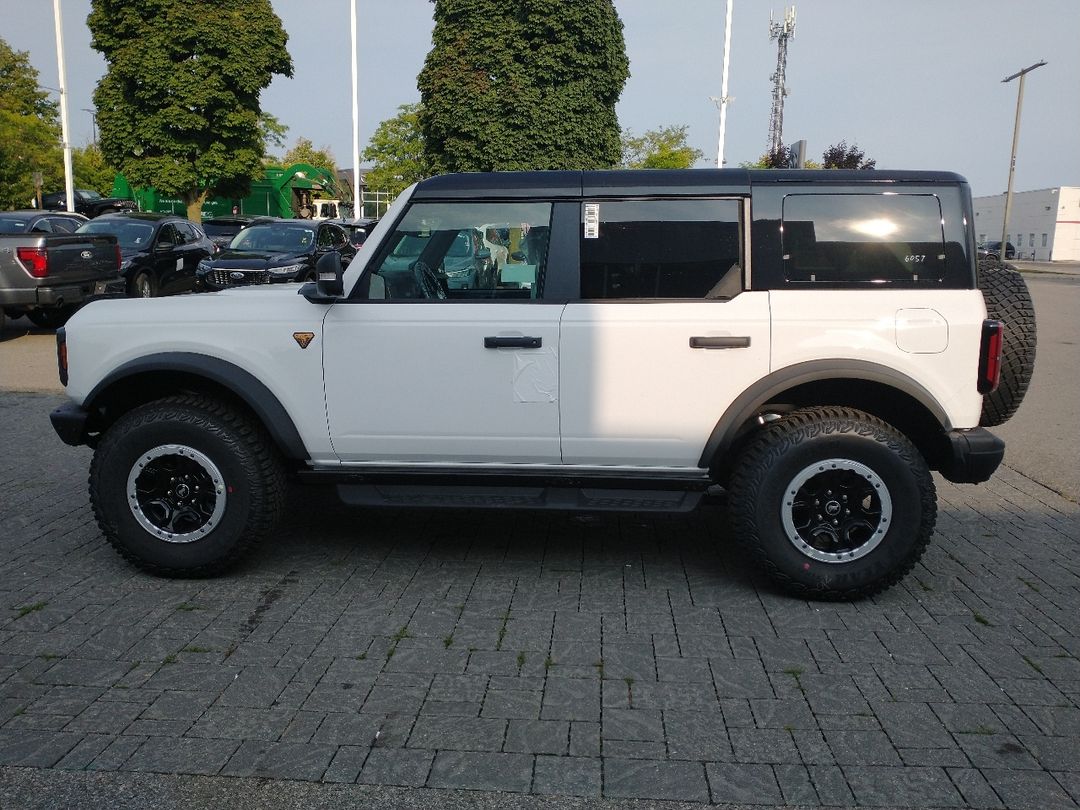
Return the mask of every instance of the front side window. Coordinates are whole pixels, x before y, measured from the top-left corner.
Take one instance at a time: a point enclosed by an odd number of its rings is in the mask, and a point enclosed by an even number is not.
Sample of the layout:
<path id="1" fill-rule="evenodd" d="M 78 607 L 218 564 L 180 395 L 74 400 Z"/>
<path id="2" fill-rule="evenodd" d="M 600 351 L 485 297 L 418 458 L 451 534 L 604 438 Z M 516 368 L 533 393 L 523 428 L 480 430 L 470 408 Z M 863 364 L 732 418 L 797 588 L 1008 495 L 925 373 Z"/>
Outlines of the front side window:
<path id="1" fill-rule="evenodd" d="M 945 273 L 945 248 L 941 210 L 938 198 L 932 195 L 870 194 L 794 194 L 786 197 L 783 206 L 783 256 L 786 280 L 793 282 L 852 283 L 941 280 Z"/>
<path id="2" fill-rule="evenodd" d="M 541 296 L 545 274 L 552 205 L 546 202 L 461 203 L 432 203 L 412 204 L 376 258 L 358 289 L 360 297 L 371 299 L 411 300 L 424 299 L 456 301 L 533 299 Z"/>
<path id="3" fill-rule="evenodd" d="M 740 202 L 732 199 L 680 199 L 676 200 L 637 200 L 586 202 L 582 204 L 581 233 L 581 299 L 728 299 L 742 291 Z"/>

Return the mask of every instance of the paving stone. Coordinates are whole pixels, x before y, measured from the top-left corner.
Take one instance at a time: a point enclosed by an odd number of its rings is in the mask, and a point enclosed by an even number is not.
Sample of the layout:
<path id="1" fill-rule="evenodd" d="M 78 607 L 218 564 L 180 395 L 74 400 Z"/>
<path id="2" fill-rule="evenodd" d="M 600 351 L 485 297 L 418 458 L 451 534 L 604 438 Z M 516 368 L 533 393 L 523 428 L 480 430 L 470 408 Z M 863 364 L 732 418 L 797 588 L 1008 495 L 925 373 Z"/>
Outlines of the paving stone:
<path id="1" fill-rule="evenodd" d="M 859 804 L 869 806 L 909 806 L 960 807 L 964 805 L 964 800 L 943 769 L 914 767 L 900 768 L 851 766 L 844 768 L 844 774 Z"/>
<path id="2" fill-rule="evenodd" d="M 980 771 L 972 768 L 946 768 L 948 775 L 961 794 L 966 805 L 973 808 L 1001 808 L 1005 806 Z"/>
<path id="3" fill-rule="evenodd" d="M 125 770 L 144 771 L 159 773 L 173 773 L 213 775 L 219 772 L 241 745 L 237 740 L 222 740 L 190 739 L 170 737 L 150 737 L 127 759 L 123 766 Z"/>
<path id="4" fill-rule="evenodd" d="M 1050 807 L 1059 810 L 1075 810 L 1077 803 L 1051 774 L 1043 771 L 1022 771 L 991 769 L 983 769 L 981 772 L 997 795 L 1001 798 L 1005 806 L 1017 810 L 1045 810 Z"/>
<path id="5" fill-rule="evenodd" d="M 780 786 L 771 766 L 721 763 L 705 763 L 713 802 L 724 804 L 764 804 L 777 805 L 784 801 Z"/>
<path id="6" fill-rule="evenodd" d="M 529 720 L 513 719 L 508 721 L 503 749 L 508 752 L 538 754 L 564 755 L 568 752 L 570 723 L 565 721 Z"/>
<path id="7" fill-rule="evenodd" d="M 489 718 L 507 718 L 534 719 L 539 717 L 543 695 L 542 691 L 510 690 L 500 690 L 491 689 L 486 693 L 480 715 Z"/>
<path id="8" fill-rule="evenodd" d="M 262 741 L 275 741 L 285 732 L 293 718 L 293 711 L 289 709 L 267 709 L 216 705 L 209 708 L 187 732 L 185 736 Z"/>
<path id="9" fill-rule="evenodd" d="M 600 720 L 600 681 L 571 678 L 549 678 L 542 697 L 541 719 L 556 719 L 596 721 Z"/>
<path id="10" fill-rule="evenodd" d="M 664 730 L 660 711 L 641 709 L 611 709 L 604 711 L 601 723 L 601 732 L 603 740 L 627 740 L 660 741 L 664 739 Z"/>
<path id="11" fill-rule="evenodd" d="M 800 758 L 790 733 L 784 730 L 772 729 L 731 729 L 729 735 L 735 761 L 742 763 L 757 763 L 800 764 Z"/>
<path id="12" fill-rule="evenodd" d="M 671 759 L 704 761 L 709 760 L 730 762 L 733 758 L 732 746 L 729 740 L 729 731 L 724 723 L 724 715 L 715 709 L 711 712 L 689 712 L 677 710 L 664 710 L 663 716 L 669 755 Z"/>
<path id="13" fill-rule="evenodd" d="M 844 766 L 853 765 L 900 765 L 901 761 L 898 754 L 886 735 L 879 731 L 845 730 L 825 730 L 824 735 L 837 763 Z"/>
<path id="14" fill-rule="evenodd" d="M 894 746 L 898 748 L 948 748 L 953 746 L 952 737 L 926 703 L 917 703 L 885 702 L 873 704 L 872 710 Z"/>
<path id="15" fill-rule="evenodd" d="M 596 798 L 600 796 L 602 788 L 602 764 L 600 759 L 594 758 L 551 756 L 536 756 L 533 779 L 532 792 L 540 794 L 564 795 Z"/>
<path id="16" fill-rule="evenodd" d="M 221 772 L 225 775 L 236 776 L 251 776 L 312 781 L 320 781 L 337 750 L 336 746 L 298 743 L 256 741 L 249 740 L 244 742 L 232 756 Z"/>
<path id="17" fill-rule="evenodd" d="M 776 764 L 773 768 L 776 781 L 779 785 L 784 804 L 793 805 L 818 805 L 818 797 L 808 771 L 804 765 Z"/>
<path id="18" fill-rule="evenodd" d="M 77 745 L 82 736 L 76 734 L 29 730 L 10 730 L 0 728 L 0 765 L 12 765 L 47 768 L 55 765 Z"/>
<path id="19" fill-rule="evenodd" d="M 450 749 L 461 751 L 500 751 L 502 747 L 507 721 L 499 719 L 448 717 L 420 717 L 415 723 L 408 741 L 409 748 Z"/>
<path id="20" fill-rule="evenodd" d="M 701 763 L 689 763 L 623 759 L 605 757 L 603 761 L 604 795 L 608 798 L 631 798 L 661 800 L 674 800 L 703 802 L 709 800 L 708 784 L 705 777 L 705 770 Z"/>
<path id="21" fill-rule="evenodd" d="M 370 784 L 420 787 L 426 783 L 436 752 L 414 749 L 398 749 L 392 750 L 375 748 L 371 751 L 359 776 L 358 782 Z"/>
<path id="22" fill-rule="evenodd" d="M 529 790 L 532 779 L 533 759 L 531 755 L 508 753 L 472 753 L 456 751 L 439 751 L 434 759 L 427 782 L 427 787 L 515 792 L 525 792 Z"/>
<path id="23" fill-rule="evenodd" d="M 959 746 L 974 766 L 981 769 L 994 768 L 1021 769 L 1037 769 L 1041 766 L 1022 743 L 1014 735 L 990 734 L 963 734 L 956 737 Z"/>
<path id="24" fill-rule="evenodd" d="M 138 704 L 133 704 L 99 701 L 88 707 L 64 727 L 65 731 L 76 732 L 89 732 L 109 734 L 118 734 L 124 731 L 143 711 L 143 707 Z"/>

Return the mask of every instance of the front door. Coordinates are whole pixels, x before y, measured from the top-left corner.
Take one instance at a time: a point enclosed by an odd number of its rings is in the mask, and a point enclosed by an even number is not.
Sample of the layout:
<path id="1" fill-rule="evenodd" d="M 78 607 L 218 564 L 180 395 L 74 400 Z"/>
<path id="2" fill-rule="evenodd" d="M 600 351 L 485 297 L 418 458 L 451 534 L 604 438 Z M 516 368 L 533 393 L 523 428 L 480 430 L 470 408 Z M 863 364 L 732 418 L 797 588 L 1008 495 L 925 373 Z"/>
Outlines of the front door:
<path id="1" fill-rule="evenodd" d="M 549 203 L 415 202 L 370 262 L 348 300 L 333 305 L 325 316 L 323 345 L 328 425 L 334 449 L 342 463 L 411 466 L 438 464 L 559 464 L 559 323 L 563 305 L 543 303 L 546 251 L 535 248 L 530 255 L 545 257 L 533 270 L 529 282 L 501 282 L 489 265 L 491 257 L 482 240 L 463 237 L 492 222 L 506 228 L 516 242 L 547 235 L 552 207 Z M 518 251 L 519 264 L 529 257 Z"/>

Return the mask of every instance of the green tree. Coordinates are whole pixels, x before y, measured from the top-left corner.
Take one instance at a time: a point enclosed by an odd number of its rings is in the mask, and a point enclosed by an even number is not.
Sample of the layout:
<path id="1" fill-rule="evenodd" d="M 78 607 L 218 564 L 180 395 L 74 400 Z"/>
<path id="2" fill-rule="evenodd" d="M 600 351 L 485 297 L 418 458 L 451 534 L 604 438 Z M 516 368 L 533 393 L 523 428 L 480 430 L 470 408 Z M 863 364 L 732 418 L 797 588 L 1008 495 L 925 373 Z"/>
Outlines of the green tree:
<path id="1" fill-rule="evenodd" d="M 399 105 L 397 115 L 380 123 L 362 154 L 363 159 L 374 166 L 365 176 L 366 186 L 379 191 L 387 191 L 392 195 L 396 195 L 409 185 L 427 176 L 424 143 L 419 124 L 420 104 Z"/>
<path id="2" fill-rule="evenodd" d="M 93 0 L 88 22 L 94 48 L 104 55 L 108 70 L 93 93 L 100 133 L 100 145 L 105 158 L 120 169 L 133 186 L 150 186 L 183 199 L 189 218 L 198 221 L 202 204 L 208 196 L 243 197 L 249 190 L 251 178 L 261 173 L 265 146 L 259 96 L 275 75 L 292 76 L 292 62 L 286 48 L 288 37 L 269 0 L 219 0 L 197 3 L 187 0 Z"/>
<path id="3" fill-rule="evenodd" d="M 430 169 L 435 172 L 502 170 L 607 168 L 619 164 L 621 153 L 620 133 L 615 107 L 629 73 L 621 22 L 611 0 L 435 0 L 433 44 L 418 79 L 422 105 L 419 121 Z"/>
<path id="4" fill-rule="evenodd" d="M 845 139 L 827 148 L 823 154 L 822 163 L 824 169 L 860 169 L 865 170 L 874 169 L 877 160 L 867 160 L 864 151 L 858 148 L 856 144 L 848 145 Z"/>
<path id="5" fill-rule="evenodd" d="M 622 137 L 622 167 L 632 169 L 680 169 L 691 168 L 704 154 L 699 150 L 691 147 L 687 144 L 687 125 L 662 127 L 655 130 L 648 130 L 641 136 L 636 136 L 629 130 L 624 131 Z"/>
<path id="6" fill-rule="evenodd" d="M 28 52 L 14 50 L 0 37 L 0 209 L 27 208 L 34 196 L 33 172 L 42 172 L 43 190 L 47 192 L 63 187 L 63 169 L 57 106 L 38 84 L 38 71 L 30 64 Z"/>
<path id="7" fill-rule="evenodd" d="M 283 161 L 286 166 L 298 163 L 303 163 L 326 170 L 336 179 L 337 170 L 336 161 L 329 147 L 325 146 L 320 149 L 315 148 L 311 140 L 300 136 L 291 148 L 285 153 Z"/>
<path id="8" fill-rule="evenodd" d="M 268 153 L 273 148 L 279 148 L 284 146 L 286 142 L 286 134 L 289 128 L 273 115 L 264 111 L 260 115 L 260 126 L 264 147 L 263 165 L 278 165 L 282 162 L 280 158 Z"/>
<path id="9" fill-rule="evenodd" d="M 101 151 L 96 144 L 91 144 L 84 147 L 73 149 L 72 156 L 74 183 L 76 188 L 90 189 L 95 190 L 104 195 L 109 196 L 113 187 L 117 172 L 105 159 Z"/>

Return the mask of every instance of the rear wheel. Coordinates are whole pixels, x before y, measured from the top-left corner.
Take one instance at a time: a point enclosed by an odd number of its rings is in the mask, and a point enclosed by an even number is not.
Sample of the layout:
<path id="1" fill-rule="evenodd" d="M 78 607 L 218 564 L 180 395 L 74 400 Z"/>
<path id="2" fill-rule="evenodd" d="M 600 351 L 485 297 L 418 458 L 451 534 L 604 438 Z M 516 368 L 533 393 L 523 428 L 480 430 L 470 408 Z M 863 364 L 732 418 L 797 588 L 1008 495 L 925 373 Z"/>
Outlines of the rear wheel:
<path id="1" fill-rule="evenodd" d="M 157 286 L 154 280 L 150 274 L 146 272 L 141 272 L 136 275 L 131 284 L 130 294 L 132 297 L 151 298 L 157 296 Z"/>
<path id="2" fill-rule="evenodd" d="M 234 564 L 277 524 L 285 489 L 284 466 L 270 438 L 253 418 L 214 399 L 192 395 L 158 400 L 125 414 L 107 430 L 95 452 L 90 471 L 90 498 L 101 531 L 119 553 L 142 569 L 165 576 L 197 576 L 218 573 Z"/>
<path id="3" fill-rule="evenodd" d="M 51 309 L 37 309 L 29 310 L 26 314 L 29 320 L 40 328 L 49 329 L 55 329 L 64 325 L 74 312 L 75 307 L 60 307 Z"/>
<path id="4" fill-rule="evenodd" d="M 831 600 L 860 598 L 876 593 L 899 581 L 917 562 L 929 541 L 936 518 L 935 486 L 924 459 L 906 437 L 874 416 L 848 408 L 824 407 L 796 411 L 762 432 L 746 449 L 732 476 L 728 492 L 728 509 L 736 537 L 747 543 L 765 571 L 783 588 L 800 596 Z"/>

